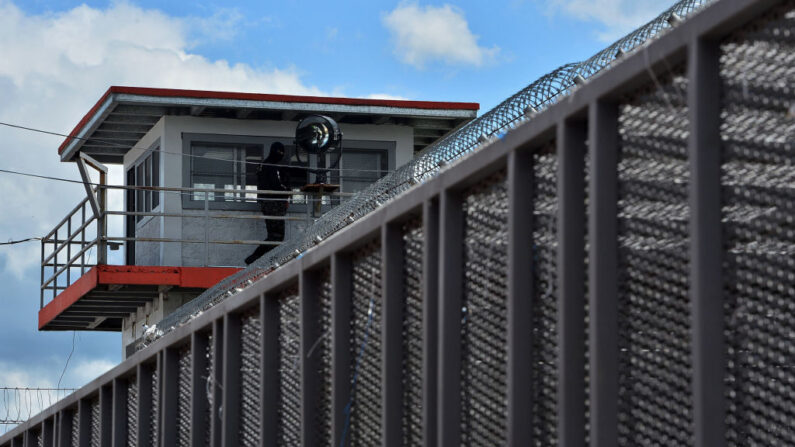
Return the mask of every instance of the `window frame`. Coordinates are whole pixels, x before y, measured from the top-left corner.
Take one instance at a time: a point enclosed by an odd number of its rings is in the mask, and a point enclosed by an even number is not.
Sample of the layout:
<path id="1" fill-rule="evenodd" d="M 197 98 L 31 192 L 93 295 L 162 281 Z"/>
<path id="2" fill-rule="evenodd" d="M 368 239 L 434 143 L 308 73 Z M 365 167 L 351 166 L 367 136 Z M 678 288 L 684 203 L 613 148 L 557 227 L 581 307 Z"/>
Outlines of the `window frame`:
<path id="1" fill-rule="evenodd" d="M 161 150 L 160 139 L 158 139 L 132 163 L 126 168 L 125 179 L 127 186 L 161 186 L 160 176 L 161 168 Z M 126 191 L 128 195 L 125 201 L 128 211 L 137 212 L 158 212 L 162 205 L 161 191 L 156 191 L 135 189 Z M 136 215 L 133 220 L 136 229 L 145 226 L 154 216 L 146 216 Z"/>
<path id="2" fill-rule="evenodd" d="M 294 146 L 294 137 L 272 136 L 259 136 L 227 134 L 182 133 L 183 158 L 182 163 L 182 186 L 188 188 L 192 187 L 193 163 L 192 149 L 194 144 L 209 143 L 209 144 L 248 145 L 253 144 L 263 146 L 263 156 L 273 143 L 277 141 L 283 143 L 288 150 L 287 154 L 292 157 L 294 152 L 290 149 Z M 342 149 L 343 158 L 347 148 L 359 153 L 369 150 L 375 150 L 386 154 L 387 164 L 387 172 L 395 169 L 396 141 L 376 140 L 343 140 Z M 210 210 L 260 210 L 256 202 L 211 200 L 207 204 Z M 193 194 L 183 194 L 182 199 L 182 209 L 199 210 L 204 209 L 204 199 L 195 200 Z M 303 213 L 307 212 L 306 203 L 291 203 L 288 212 L 293 213 Z M 316 156 L 309 161 L 310 166 L 317 166 Z M 314 182 L 314 176 L 310 174 L 307 178 L 306 183 Z M 344 157 L 340 167 L 344 170 Z M 340 184 L 343 189 L 344 176 Z M 339 203 L 332 200 L 332 204 Z M 331 160 L 335 155 L 330 155 Z M 233 172 L 232 176 L 237 175 Z"/>

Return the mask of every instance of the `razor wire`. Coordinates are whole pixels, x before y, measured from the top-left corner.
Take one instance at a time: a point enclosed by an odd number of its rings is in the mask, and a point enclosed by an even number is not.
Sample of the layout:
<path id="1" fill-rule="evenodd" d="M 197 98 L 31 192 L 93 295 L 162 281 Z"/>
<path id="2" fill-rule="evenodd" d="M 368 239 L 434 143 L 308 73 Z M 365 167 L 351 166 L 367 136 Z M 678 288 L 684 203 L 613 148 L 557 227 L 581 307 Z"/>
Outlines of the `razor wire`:
<path id="1" fill-rule="evenodd" d="M 299 236 L 284 243 L 269 252 L 249 267 L 223 280 L 163 319 L 147 333 L 138 348 L 142 348 L 169 331 L 189 321 L 205 310 L 235 294 L 290 260 L 301 257 L 304 252 L 415 186 L 430 179 L 449 164 L 501 138 L 509 131 L 555 103 L 589 79 L 623 58 L 627 54 L 646 46 L 650 40 L 661 33 L 678 25 L 687 17 L 714 0 L 681 0 L 644 25 L 582 62 L 566 64 L 541 77 L 479 117 L 425 148 L 414 159 L 369 186 L 319 218 Z"/>
<path id="2" fill-rule="evenodd" d="M 41 388 L 19 387 L 0 387 L 0 434 L 4 432 L 6 428 L 27 421 L 34 415 L 46 408 L 50 407 L 63 398 L 72 393 L 76 389 L 70 388 Z"/>

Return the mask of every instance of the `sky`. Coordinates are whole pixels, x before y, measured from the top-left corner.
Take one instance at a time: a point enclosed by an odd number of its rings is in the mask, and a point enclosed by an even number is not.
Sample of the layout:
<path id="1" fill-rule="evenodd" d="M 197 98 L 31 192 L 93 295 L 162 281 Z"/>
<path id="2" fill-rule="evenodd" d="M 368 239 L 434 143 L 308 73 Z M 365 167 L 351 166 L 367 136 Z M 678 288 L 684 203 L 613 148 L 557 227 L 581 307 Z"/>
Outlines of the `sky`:
<path id="1" fill-rule="evenodd" d="M 0 0 L 0 121 L 67 134 L 110 85 L 421 100 L 479 102 L 483 113 L 542 75 L 565 63 L 582 61 L 671 5 L 673 0 L 531 0 L 401 1 L 359 0 L 328 2 L 290 0 L 237 2 L 148 0 L 138 1 Z M 40 244 L 30 243 L 0 247 L 0 387 L 19 386 L 81 386 L 121 361 L 120 334 L 108 333 L 37 332 Z M 0 242 L 44 235 L 85 195 L 82 186 L 0 173 Z M 0 168 L 76 179 L 80 179 L 74 164 L 60 163 L 56 152 L 62 138 L 0 126 Z M 120 184 L 120 171 L 114 167 L 110 180 Z M 120 206 L 120 197 L 111 197 L 111 206 Z"/>

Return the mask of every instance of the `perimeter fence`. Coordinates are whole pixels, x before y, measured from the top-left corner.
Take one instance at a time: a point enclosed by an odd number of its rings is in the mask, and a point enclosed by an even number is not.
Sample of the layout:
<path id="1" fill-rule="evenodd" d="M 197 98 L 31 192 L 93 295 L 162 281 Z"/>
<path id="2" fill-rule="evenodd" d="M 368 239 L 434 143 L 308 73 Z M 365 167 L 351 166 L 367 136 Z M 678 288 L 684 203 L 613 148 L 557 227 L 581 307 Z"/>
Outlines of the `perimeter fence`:
<path id="1" fill-rule="evenodd" d="M 0 438 L 0 446 L 214 446 L 295 445 L 316 446 L 487 445 L 583 447 L 795 445 L 795 374 L 792 345 L 795 323 L 795 10 L 794 0 L 720 0 L 637 50 L 496 140 L 485 138 L 479 149 L 261 278 L 249 277 L 232 295 L 171 330 L 99 378 Z"/>
<path id="2" fill-rule="evenodd" d="M 368 187 L 346 202 L 325 214 L 297 238 L 287 241 L 261 258 L 250 267 L 222 281 L 159 322 L 155 336 L 168 332 L 203 311 L 234 294 L 238 290 L 293 259 L 405 192 L 437 175 L 442 168 L 506 133 L 558 101 L 574 88 L 645 44 L 656 35 L 673 27 L 712 0 L 680 0 L 647 24 L 635 30 L 585 61 L 562 66 L 540 78 L 476 119 L 426 148 L 411 161 Z"/>

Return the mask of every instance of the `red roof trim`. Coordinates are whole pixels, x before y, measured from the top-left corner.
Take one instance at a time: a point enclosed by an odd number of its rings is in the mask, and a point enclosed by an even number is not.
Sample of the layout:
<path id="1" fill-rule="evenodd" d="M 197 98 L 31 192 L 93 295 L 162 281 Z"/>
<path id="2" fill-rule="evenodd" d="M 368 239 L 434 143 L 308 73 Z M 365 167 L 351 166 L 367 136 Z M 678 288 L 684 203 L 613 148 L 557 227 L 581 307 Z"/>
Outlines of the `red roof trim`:
<path id="1" fill-rule="evenodd" d="M 468 110 L 475 111 L 479 110 L 479 104 L 468 102 L 441 102 L 379 99 L 327 97 L 250 93 L 193 90 L 154 88 L 111 86 L 99 100 L 80 121 L 58 149 L 60 155 L 73 137 L 77 136 L 82 129 L 112 93 L 148 96 L 243 100 L 300 103 L 326 104 L 360 106 L 374 106 L 439 110 Z"/>
<path id="2" fill-rule="evenodd" d="M 92 268 L 80 278 L 56 296 L 54 300 L 41 309 L 38 316 L 40 330 L 99 285 L 117 284 L 124 285 L 164 285 L 185 288 L 210 288 L 225 278 L 241 270 L 241 268 L 199 267 L 128 266 L 127 266 L 98 265 Z"/>

